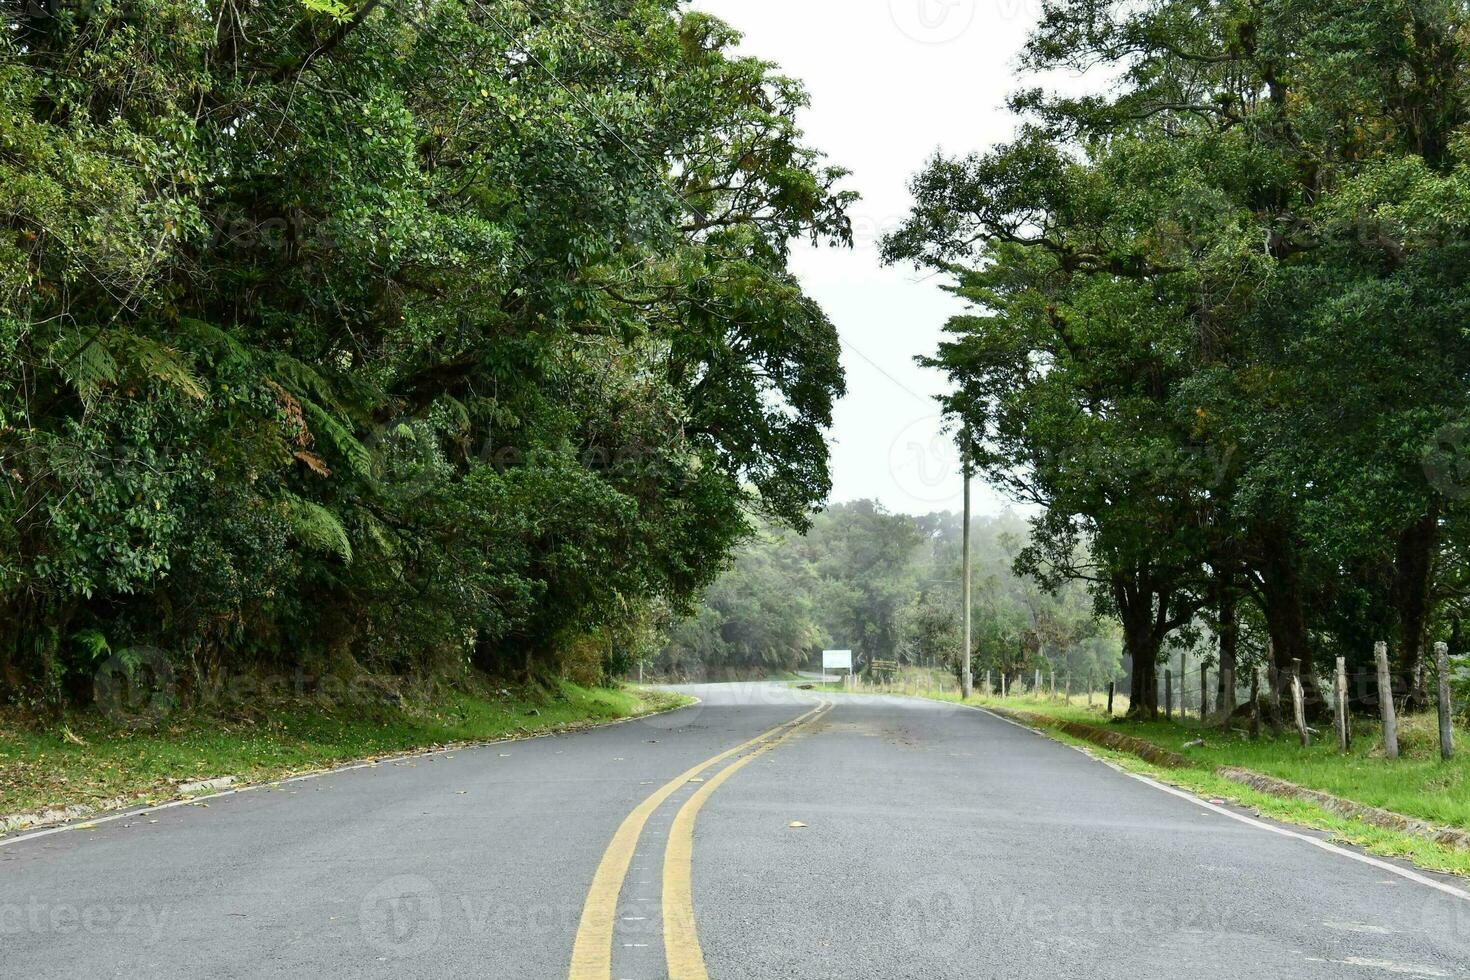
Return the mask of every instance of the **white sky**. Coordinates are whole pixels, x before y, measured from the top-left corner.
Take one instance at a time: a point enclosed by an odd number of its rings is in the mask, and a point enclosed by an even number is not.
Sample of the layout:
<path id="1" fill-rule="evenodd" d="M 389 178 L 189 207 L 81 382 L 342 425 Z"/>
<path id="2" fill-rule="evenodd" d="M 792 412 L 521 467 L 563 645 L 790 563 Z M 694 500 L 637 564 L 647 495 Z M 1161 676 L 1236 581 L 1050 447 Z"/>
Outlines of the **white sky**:
<path id="1" fill-rule="evenodd" d="M 946 390 L 943 376 L 914 365 L 913 357 L 935 351 L 946 318 L 960 308 L 956 300 L 911 267 L 883 268 L 878 259 L 877 240 L 908 212 L 908 180 L 937 149 L 949 155 L 984 149 L 1015 134 L 1015 119 L 1003 109 L 1004 98 L 1020 85 L 1014 73 L 1015 59 L 1039 10 L 1039 0 L 694 0 L 693 7 L 718 16 L 746 34 L 742 52 L 778 63 L 784 73 L 805 81 L 813 102 L 802 121 L 810 141 L 853 174 L 847 185 L 864 196 L 853 211 L 857 247 L 853 250 L 799 248 L 792 263 L 808 292 L 823 305 L 844 339 L 849 394 L 837 407 L 832 435 L 833 502 L 875 497 L 893 511 L 920 513 L 961 507 L 961 492 L 952 440 L 943 434 L 932 397 Z M 1006 500 L 978 481 L 974 488 L 977 512 L 999 512 Z"/>

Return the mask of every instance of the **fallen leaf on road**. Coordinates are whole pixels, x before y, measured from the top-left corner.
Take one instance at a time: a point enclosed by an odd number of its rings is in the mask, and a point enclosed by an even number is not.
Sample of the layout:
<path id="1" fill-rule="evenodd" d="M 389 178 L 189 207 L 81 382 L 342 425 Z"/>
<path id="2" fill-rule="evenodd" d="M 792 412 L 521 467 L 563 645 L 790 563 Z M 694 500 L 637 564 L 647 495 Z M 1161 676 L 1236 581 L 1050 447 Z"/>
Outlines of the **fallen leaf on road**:
<path id="1" fill-rule="evenodd" d="M 790 829 L 791 828 L 806 828 L 808 825 L 803 822 L 799 821 L 793 821 L 788 825 Z"/>

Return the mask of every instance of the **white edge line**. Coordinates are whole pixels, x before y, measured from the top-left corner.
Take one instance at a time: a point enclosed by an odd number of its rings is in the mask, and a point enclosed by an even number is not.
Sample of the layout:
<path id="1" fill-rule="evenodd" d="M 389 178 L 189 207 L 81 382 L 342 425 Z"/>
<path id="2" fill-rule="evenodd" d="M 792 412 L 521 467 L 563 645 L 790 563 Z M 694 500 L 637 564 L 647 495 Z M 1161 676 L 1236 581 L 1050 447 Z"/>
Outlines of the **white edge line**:
<path id="1" fill-rule="evenodd" d="M 1132 772 L 1090 752 L 1057 740 L 1045 732 L 980 706 L 922 698 L 913 698 L 917 700 L 941 704 L 952 704 L 958 707 L 979 712 L 1038 736 L 1054 744 L 1075 749 L 1088 758 L 1154 788 L 1241 823 L 1278 835 L 1299 840 L 1326 851 L 1424 885 L 1461 900 L 1470 901 L 1470 892 L 1380 859 L 1344 848 L 1321 839 L 1286 828 L 1272 825 L 1209 802 L 1191 793 L 1162 783 L 1147 776 Z"/>
<path id="2" fill-rule="evenodd" d="M 1156 789 L 1249 826 L 1278 835 L 1299 840 L 1321 849 L 1396 875 L 1466 901 L 1470 901 L 1470 892 L 1383 860 L 1347 849 L 1318 838 L 1283 827 L 1275 826 L 1209 802 L 1189 792 L 1162 783 L 1145 775 L 1129 771 L 1087 751 L 1078 749 L 1083 755 Z M 1059 745 L 1065 745 L 1044 732 L 981 707 L 962 704 L 959 706 L 975 710 L 1039 736 Z"/>
<path id="3" fill-rule="evenodd" d="M 90 829 L 97 825 L 155 812 L 298 782 L 379 766 L 384 763 L 394 763 L 563 735 L 571 735 L 607 728 L 703 705 L 703 700 L 692 695 L 684 695 L 694 698 L 693 703 L 672 707 L 570 730 L 545 732 L 481 742 L 456 743 L 437 749 L 374 757 L 374 762 L 363 761 L 323 770 L 247 785 L 213 794 L 186 797 L 154 805 L 137 806 L 116 812 L 90 817 L 80 817 L 68 822 L 37 830 L 0 838 L 0 848 L 61 833 Z"/>

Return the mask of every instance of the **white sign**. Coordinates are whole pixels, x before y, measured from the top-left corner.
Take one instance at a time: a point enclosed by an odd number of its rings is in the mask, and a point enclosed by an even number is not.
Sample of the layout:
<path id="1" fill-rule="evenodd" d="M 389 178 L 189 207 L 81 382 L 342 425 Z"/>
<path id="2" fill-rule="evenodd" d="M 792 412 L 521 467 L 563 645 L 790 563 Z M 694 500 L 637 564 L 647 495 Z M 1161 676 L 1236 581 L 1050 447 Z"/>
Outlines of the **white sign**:
<path id="1" fill-rule="evenodd" d="M 824 673 L 827 669 L 841 669 L 852 670 L 852 650 L 823 650 L 822 655 L 822 665 Z"/>

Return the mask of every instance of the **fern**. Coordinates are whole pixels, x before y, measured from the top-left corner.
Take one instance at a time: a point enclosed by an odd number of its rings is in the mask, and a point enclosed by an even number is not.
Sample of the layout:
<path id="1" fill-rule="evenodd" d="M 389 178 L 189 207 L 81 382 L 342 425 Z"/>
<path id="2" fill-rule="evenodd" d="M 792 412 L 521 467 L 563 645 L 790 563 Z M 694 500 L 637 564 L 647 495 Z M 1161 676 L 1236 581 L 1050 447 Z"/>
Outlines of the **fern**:
<path id="1" fill-rule="evenodd" d="M 306 414 L 314 436 L 319 439 L 323 436 L 341 458 L 346 461 L 350 470 L 357 476 L 364 479 L 370 479 L 372 462 L 370 452 L 350 430 L 315 402 L 309 399 L 301 399 L 301 405 Z"/>
<path id="2" fill-rule="evenodd" d="M 257 360 L 254 352 L 230 332 L 206 321 L 190 318 L 180 318 L 179 329 L 182 335 L 195 341 L 203 348 L 222 353 L 226 359 L 236 360 L 251 363 Z"/>
<path id="3" fill-rule="evenodd" d="M 207 394 L 187 357 L 179 351 L 153 339 L 123 329 L 102 329 L 90 333 L 78 332 L 63 339 L 58 348 L 60 370 L 86 403 L 92 404 L 106 388 L 115 386 L 129 376 L 157 380 L 192 398 L 201 399 Z"/>
<path id="4" fill-rule="evenodd" d="M 299 543 L 317 552 L 335 555 L 348 564 L 353 560 L 353 552 L 347 531 L 337 516 L 325 507 L 292 494 L 287 494 L 283 500 L 285 515 L 293 535 Z"/>
<path id="5" fill-rule="evenodd" d="M 92 338 L 74 337 L 62 348 L 63 355 L 61 361 L 63 374 L 85 403 L 90 405 L 98 398 L 103 390 L 116 384 L 120 377 L 120 369 L 115 359 L 101 342 L 101 335 Z"/>
<path id="6" fill-rule="evenodd" d="M 112 654 L 110 645 L 105 635 L 101 630 L 94 628 L 87 628 L 78 631 L 72 635 L 72 639 L 83 658 L 83 664 L 89 668 L 98 664 Z"/>
<path id="7" fill-rule="evenodd" d="M 162 382 L 192 398 L 203 399 L 206 393 L 203 383 L 194 372 L 187 356 L 175 349 L 152 339 L 126 331 L 113 331 L 112 335 L 118 348 L 127 352 L 130 364 L 146 376 Z"/>
<path id="8" fill-rule="evenodd" d="M 337 416 L 349 416 L 347 408 L 338 400 L 335 390 L 317 370 L 297 359 L 285 354 L 275 354 L 271 360 L 271 367 L 279 382 L 299 398 L 316 402 Z"/>

